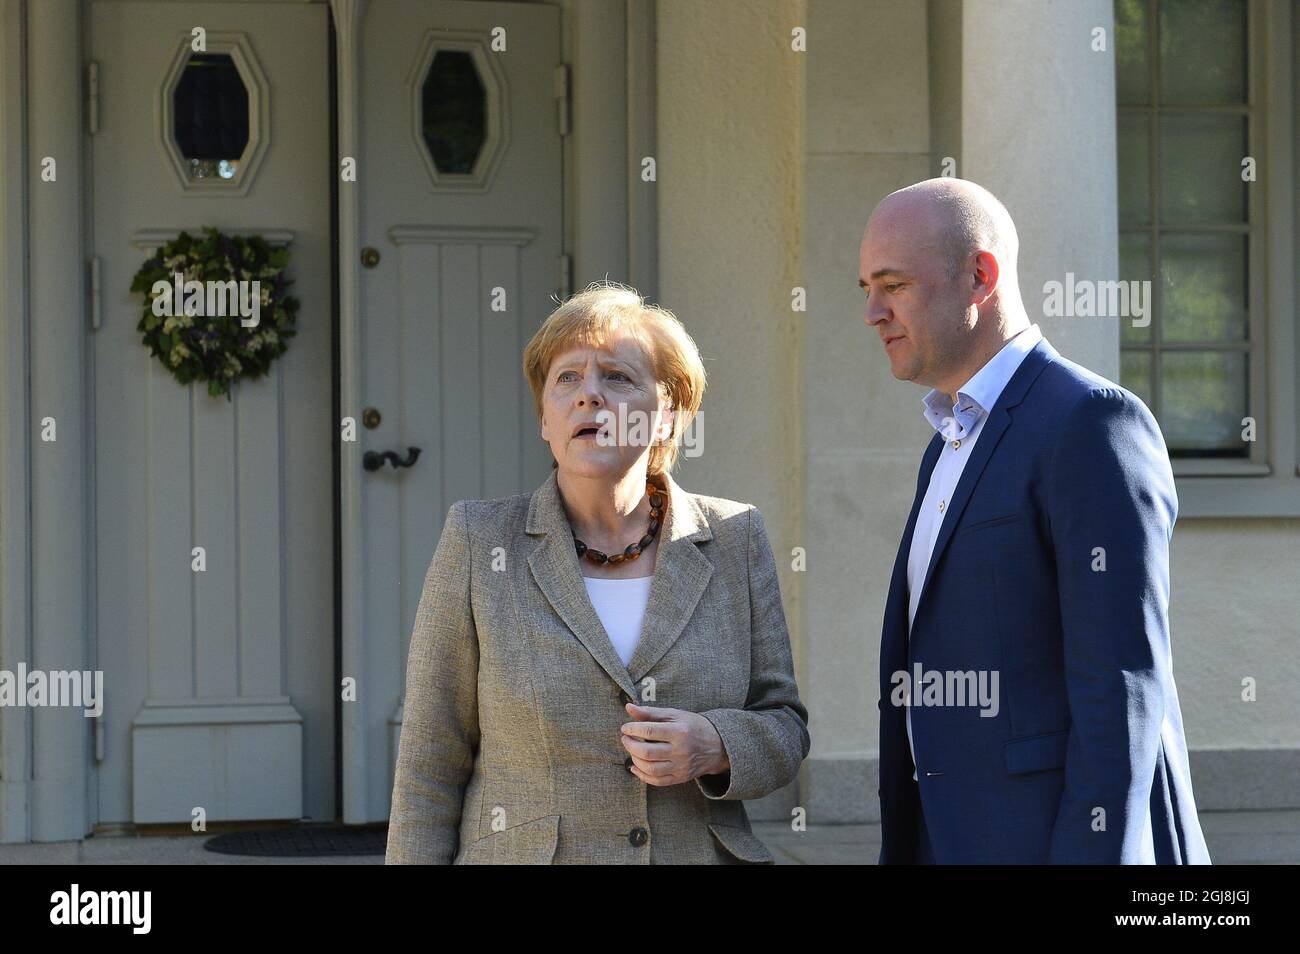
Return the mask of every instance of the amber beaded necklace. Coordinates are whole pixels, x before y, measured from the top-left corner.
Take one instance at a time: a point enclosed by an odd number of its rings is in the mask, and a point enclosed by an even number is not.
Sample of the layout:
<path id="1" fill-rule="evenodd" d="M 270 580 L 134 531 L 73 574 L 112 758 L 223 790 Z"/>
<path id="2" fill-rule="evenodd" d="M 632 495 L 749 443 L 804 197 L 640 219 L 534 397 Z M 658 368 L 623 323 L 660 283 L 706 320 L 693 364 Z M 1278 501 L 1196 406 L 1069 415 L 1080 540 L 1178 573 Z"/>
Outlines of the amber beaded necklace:
<path id="1" fill-rule="evenodd" d="M 575 536 L 574 538 L 576 551 L 579 558 L 585 557 L 596 565 L 613 564 L 636 560 L 646 548 L 652 543 L 660 528 L 663 509 L 665 502 L 664 495 L 654 484 L 647 482 L 646 490 L 651 506 L 649 526 L 646 533 L 639 541 L 626 547 L 623 552 L 610 556 L 598 550 L 592 549 Z"/>

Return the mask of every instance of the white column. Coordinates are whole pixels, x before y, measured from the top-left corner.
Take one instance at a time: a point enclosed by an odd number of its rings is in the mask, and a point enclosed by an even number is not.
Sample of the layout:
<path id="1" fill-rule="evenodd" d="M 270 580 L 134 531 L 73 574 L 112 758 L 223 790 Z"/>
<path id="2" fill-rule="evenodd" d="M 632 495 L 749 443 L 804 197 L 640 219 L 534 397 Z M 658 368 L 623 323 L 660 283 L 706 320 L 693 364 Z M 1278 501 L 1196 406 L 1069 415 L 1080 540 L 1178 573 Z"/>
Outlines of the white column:
<path id="1" fill-rule="evenodd" d="M 0 0 L 0 165 L 8 174 L 0 178 L 0 275 L 0 367 L 0 665 L 13 672 L 16 662 L 30 657 L 30 537 L 28 461 L 32 439 L 27 389 L 26 242 L 25 105 L 23 101 L 24 57 L 24 20 L 21 0 Z M 0 708 L 0 843 L 30 841 L 30 787 L 31 755 L 28 739 L 30 709 Z"/>
<path id="2" fill-rule="evenodd" d="M 1107 280 L 1118 278 L 1116 129 L 1113 8 L 1110 0 L 966 0 L 962 6 L 961 139 L 957 175 L 987 187 L 1005 203 L 1017 225 L 1020 241 L 1020 284 L 1027 311 L 1061 353 L 1115 381 L 1119 375 L 1119 327 L 1117 318 L 1068 317 L 1043 318 L 1044 283 L 1065 280 L 1071 271 L 1076 279 Z M 1094 50 L 1094 30 L 1104 30 L 1105 51 Z"/>
<path id="3" fill-rule="evenodd" d="M 570 6 L 565 56 L 571 71 L 572 126 L 565 154 L 565 188 L 571 195 L 571 218 L 566 225 L 565 248 L 573 250 L 573 291 L 579 291 L 589 282 L 607 277 L 616 281 L 628 281 L 628 234 L 623 210 L 628 201 L 627 122 L 627 97 L 622 93 L 626 71 L 626 13 L 623 4 L 578 4 Z"/>
<path id="4" fill-rule="evenodd" d="M 365 667 L 362 568 L 364 541 L 362 521 L 360 447 L 358 441 L 341 443 L 340 473 L 342 674 L 365 684 Z M 360 179 L 339 184 L 339 282 L 340 414 L 361 419 L 360 286 L 359 263 Z M 359 156 L 359 53 L 366 0 L 330 0 L 337 38 L 338 153 L 341 158 Z M 367 712 L 364 703 L 341 706 L 343 821 L 352 825 L 372 821 L 367 783 L 369 758 L 382 758 L 367 746 Z"/>
<path id="5" fill-rule="evenodd" d="M 28 4 L 27 41 L 28 143 L 26 188 L 29 196 L 30 366 L 31 609 L 32 645 L 29 670 L 82 670 L 92 661 L 92 620 L 86 599 L 94 584 L 87 506 L 91 490 L 87 451 L 90 429 L 85 387 L 88 340 L 85 293 L 86 258 L 83 234 L 83 101 L 80 9 L 78 0 L 49 0 L 40 4 L 39 16 Z M 87 802 L 93 721 L 79 708 L 30 708 L 33 752 L 30 815 L 32 841 L 80 839 L 93 825 L 93 812 Z M 55 421 L 57 441 L 39 440 L 43 420 Z M 42 163 L 54 159 L 57 179 L 42 181 Z"/>

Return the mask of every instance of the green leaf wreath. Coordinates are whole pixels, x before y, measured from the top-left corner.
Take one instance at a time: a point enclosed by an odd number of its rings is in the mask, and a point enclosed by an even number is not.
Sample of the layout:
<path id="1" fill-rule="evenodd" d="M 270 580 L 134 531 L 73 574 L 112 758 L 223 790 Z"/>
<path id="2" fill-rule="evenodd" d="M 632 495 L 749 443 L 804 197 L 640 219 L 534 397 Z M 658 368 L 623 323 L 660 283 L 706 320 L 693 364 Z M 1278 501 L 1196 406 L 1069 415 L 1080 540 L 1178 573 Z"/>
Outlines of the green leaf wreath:
<path id="1" fill-rule="evenodd" d="M 262 237 L 228 236 L 211 227 L 204 227 L 202 238 L 182 232 L 143 264 L 132 281 L 131 290 L 144 296 L 143 314 L 137 326 L 151 355 L 157 356 L 181 385 L 205 380 L 209 395 L 231 398 L 230 385 L 239 378 L 254 378 L 268 374 L 272 362 L 287 350 L 287 339 L 296 334 L 295 321 L 300 302 L 285 292 L 291 283 L 284 273 L 290 257 L 288 248 L 270 246 Z M 158 281 L 173 287 L 175 272 L 183 273 L 182 283 L 192 281 L 259 281 L 259 323 L 245 328 L 238 313 L 225 315 L 185 314 L 184 301 L 172 301 L 171 314 L 155 315 L 154 302 L 162 294 L 153 288 Z"/>

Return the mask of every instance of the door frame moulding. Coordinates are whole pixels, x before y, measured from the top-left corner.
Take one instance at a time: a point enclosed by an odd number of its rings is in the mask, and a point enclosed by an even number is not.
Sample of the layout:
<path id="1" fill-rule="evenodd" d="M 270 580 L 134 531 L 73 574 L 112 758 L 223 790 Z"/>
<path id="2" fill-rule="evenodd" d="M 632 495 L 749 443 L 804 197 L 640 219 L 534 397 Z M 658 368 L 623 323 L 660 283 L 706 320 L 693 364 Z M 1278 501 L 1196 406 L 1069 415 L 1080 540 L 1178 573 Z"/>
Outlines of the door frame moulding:
<path id="1" fill-rule="evenodd" d="M 0 156 L 16 174 L 0 180 L 0 203 L 11 226 L 0 240 L 0 265 L 4 278 L 0 299 L 0 333 L 4 333 L 0 465 L 0 665 L 11 671 L 22 661 L 31 669 L 94 669 L 93 415 L 89 402 L 94 371 L 89 344 L 86 239 L 88 179 L 83 83 L 87 5 L 79 0 L 42 0 L 37 17 L 30 2 L 0 0 L 0 114 Z M 91 721 L 78 708 L 24 708 L 0 709 L 0 842 L 78 840 L 94 829 L 98 803 Z M 52 161 L 55 179 L 30 188 L 31 178 Z M 55 440 L 40 439 L 48 422 L 53 422 Z M 43 151 L 39 157 L 28 153 L 30 143 Z"/>
<path id="2" fill-rule="evenodd" d="M 17 662 L 31 659 L 31 563 L 29 495 L 31 416 L 27 378 L 29 355 L 27 311 L 27 268 L 26 146 L 24 9 L 21 0 L 0 0 L 0 160 L 9 174 L 0 178 L 0 214 L 7 227 L 0 231 L 0 335 L 6 346 L 0 350 L 0 531 L 0 667 L 13 671 Z M 31 710 L 24 707 L 0 709 L 0 843 L 25 842 L 31 839 Z"/>
<path id="3" fill-rule="evenodd" d="M 361 584 L 364 537 L 362 522 L 362 471 L 359 441 L 340 442 L 338 487 L 340 581 L 338 625 L 340 629 L 342 670 L 336 676 L 354 678 L 360 686 L 365 684 L 366 662 Z M 339 405 L 341 417 L 361 417 L 360 240 L 361 177 L 340 183 L 338 195 L 338 236 Z M 368 0 L 329 0 L 336 34 L 337 153 L 342 161 L 359 155 L 360 48 L 362 24 Z M 342 779 L 343 800 L 339 813 L 345 823 L 364 823 L 370 820 L 366 765 L 369 757 L 364 708 L 357 705 L 342 705 L 339 720 L 343 749 L 338 769 Z"/>

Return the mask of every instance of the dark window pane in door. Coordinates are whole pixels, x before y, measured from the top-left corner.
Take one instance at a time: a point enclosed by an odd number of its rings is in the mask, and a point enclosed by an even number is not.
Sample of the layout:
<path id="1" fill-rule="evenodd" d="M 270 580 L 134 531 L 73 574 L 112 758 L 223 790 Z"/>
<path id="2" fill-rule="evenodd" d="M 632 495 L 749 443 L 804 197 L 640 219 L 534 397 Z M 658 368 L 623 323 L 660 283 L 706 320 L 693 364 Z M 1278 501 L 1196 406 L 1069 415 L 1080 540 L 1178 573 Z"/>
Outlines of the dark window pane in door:
<path id="1" fill-rule="evenodd" d="M 235 167 L 249 141 L 249 100 L 247 90 L 232 57 L 223 53 L 193 53 L 187 62 L 174 93 L 174 134 L 176 143 L 197 179 L 216 172 L 226 178 L 233 176 Z"/>
<path id="2" fill-rule="evenodd" d="M 436 53 L 424 82 L 422 92 L 422 135 L 439 173 L 470 174 L 486 140 L 486 91 L 470 53 L 444 50 Z"/>

